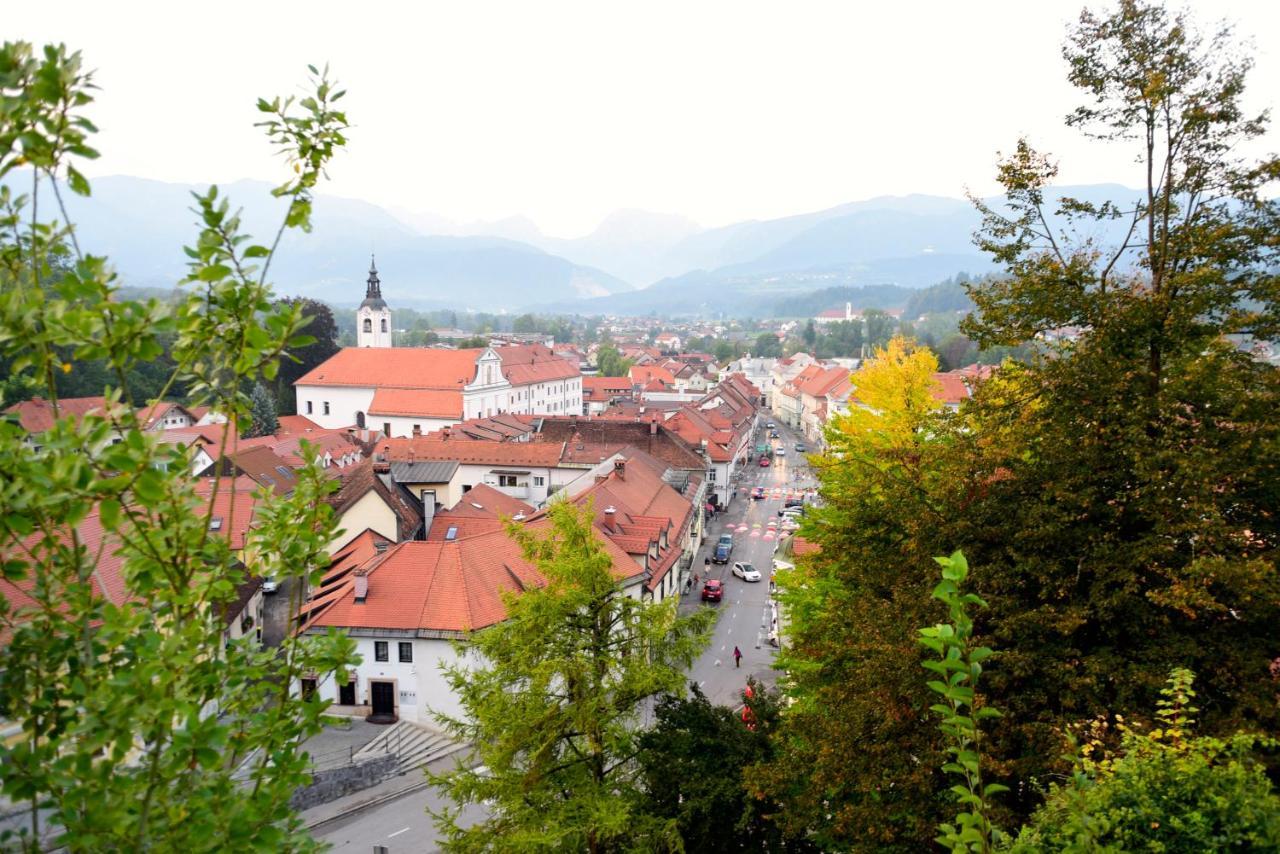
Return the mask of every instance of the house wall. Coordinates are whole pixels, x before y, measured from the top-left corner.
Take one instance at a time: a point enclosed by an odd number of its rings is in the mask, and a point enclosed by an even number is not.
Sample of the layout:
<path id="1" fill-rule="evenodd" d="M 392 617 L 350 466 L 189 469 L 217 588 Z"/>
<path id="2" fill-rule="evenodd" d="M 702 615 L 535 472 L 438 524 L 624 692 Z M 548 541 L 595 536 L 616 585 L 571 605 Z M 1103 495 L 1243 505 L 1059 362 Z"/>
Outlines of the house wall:
<path id="1" fill-rule="evenodd" d="M 298 414 L 305 416 L 324 428 L 335 429 L 357 424 L 357 413 L 367 413 L 374 395 L 374 389 L 370 387 L 332 386 L 316 386 L 309 385 L 295 387 Z M 327 402 L 329 411 L 324 411 Z"/>
<path id="2" fill-rule="evenodd" d="M 413 631 L 397 632 L 388 630 L 369 636 L 356 636 L 356 651 L 360 661 L 353 669 L 356 683 L 356 707 L 339 706 L 339 687 L 331 675 L 316 685 L 321 699 L 333 700 L 332 713 L 366 716 L 370 713 L 371 681 L 392 681 L 395 685 L 396 713 L 400 719 L 420 722 L 438 727 L 433 711 L 462 718 L 462 706 L 445 679 L 441 668 L 458 664 L 473 668 L 480 659 L 473 653 L 460 656 L 448 640 L 415 637 Z M 399 642 L 413 643 L 413 662 L 399 662 Z M 385 641 L 388 645 L 388 662 L 375 661 L 375 641 Z"/>
<path id="3" fill-rule="evenodd" d="M 241 612 L 231 617 L 227 629 L 224 633 L 224 638 L 228 643 L 246 637 L 251 637 L 260 645 L 264 604 L 264 596 L 260 587 L 245 605 Z M 246 615 L 252 617 L 252 625 L 246 629 L 241 626 Z"/>
<path id="4" fill-rule="evenodd" d="M 391 429 L 389 436 L 396 437 L 410 437 L 414 435 L 414 425 L 418 426 L 423 434 L 437 430 L 458 423 L 460 419 L 454 418 L 443 418 L 416 416 L 387 416 L 375 414 L 367 414 L 366 419 L 367 428 L 382 431 L 385 425 L 389 425 Z"/>
<path id="5" fill-rule="evenodd" d="M 394 542 L 399 542 L 398 520 L 394 512 L 376 492 L 370 491 L 363 496 L 339 518 L 339 526 L 345 531 L 328 546 L 330 554 L 335 553 L 366 529 L 371 529 Z"/>

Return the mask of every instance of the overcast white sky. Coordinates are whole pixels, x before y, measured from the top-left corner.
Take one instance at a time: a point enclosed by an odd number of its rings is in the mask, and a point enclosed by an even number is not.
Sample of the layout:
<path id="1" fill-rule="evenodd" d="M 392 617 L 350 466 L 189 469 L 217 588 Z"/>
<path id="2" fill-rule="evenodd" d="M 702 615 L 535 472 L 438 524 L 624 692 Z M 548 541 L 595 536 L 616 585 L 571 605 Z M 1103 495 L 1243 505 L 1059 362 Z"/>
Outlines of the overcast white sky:
<path id="1" fill-rule="evenodd" d="M 64 42 L 83 51 L 102 89 L 93 111 L 103 157 L 88 174 L 127 174 L 173 181 L 205 182 L 277 177 L 280 168 L 254 127 L 256 96 L 295 91 L 308 63 L 329 63 L 350 92 L 345 104 L 355 127 L 324 191 L 465 221 L 526 214 L 551 235 L 585 234 L 615 208 L 634 208 L 682 214 L 706 226 L 797 213 L 882 194 L 989 192 L 997 149 L 1009 149 L 1021 133 L 1062 157 L 1063 182 L 1130 181 L 1126 163 L 1062 127 L 1061 117 L 1078 101 L 1066 82 L 1059 50 L 1066 22 L 1078 15 L 1081 0 L 970 0 L 966 2 L 545 2 L 310 2 L 122 3 L 51 0 L 6 8 L 5 38 Z M 1204 23 L 1227 17 L 1254 43 L 1253 105 L 1274 108 L 1280 86 L 1280 2 L 1200 1 L 1189 6 Z"/>

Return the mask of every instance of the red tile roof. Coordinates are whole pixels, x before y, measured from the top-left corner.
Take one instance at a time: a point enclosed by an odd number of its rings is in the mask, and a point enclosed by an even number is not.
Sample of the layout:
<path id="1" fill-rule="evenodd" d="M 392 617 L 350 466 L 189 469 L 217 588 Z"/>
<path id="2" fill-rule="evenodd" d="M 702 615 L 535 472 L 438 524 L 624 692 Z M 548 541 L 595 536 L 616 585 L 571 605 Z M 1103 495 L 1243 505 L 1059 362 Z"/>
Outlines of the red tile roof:
<path id="1" fill-rule="evenodd" d="M 368 591 L 365 602 L 355 603 L 353 578 L 343 582 L 343 589 L 310 614 L 305 627 L 380 628 L 455 634 L 487 627 L 503 620 L 507 614 L 502 595 L 545 585 L 545 579 L 524 557 L 518 544 L 499 528 L 450 541 L 412 541 L 399 544 L 366 564 Z M 597 534 L 599 542 L 613 561 L 615 577 L 628 577 L 636 563 L 605 536 Z M 545 520 L 534 527 L 547 527 Z"/>
<path id="2" fill-rule="evenodd" d="M 460 418 L 463 411 L 462 391 L 458 390 L 391 388 L 377 388 L 368 410 L 369 416 L 380 415 L 449 418 Z"/>
<path id="3" fill-rule="evenodd" d="M 633 365 L 629 372 L 629 377 L 633 385 L 646 386 L 655 381 L 668 385 L 674 385 L 675 377 L 666 369 L 656 365 Z"/>
<path id="4" fill-rule="evenodd" d="M 404 437 L 382 440 L 377 445 L 377 453 L 386 454 L 389 461 L 455 460 L 464 464 L 499 465 L 521 465 L 543 467 L 556 467 L 561 457 L 562 445 L 557 443 L 533 442 L 496 442 L 443 439 L 428 437 Z"/>
<path id="5" fill-rule="evenodd" d="M 457 501 L 453 507 L 439 515 L 447 515 L 454 518 L 462 516 L 477 518 L 489 518 L 512 517 L 519 514 L 532 515 L 535 507 L 510 496 L 487 484 L 477 484 Z"/>
<path id="6" fill-rule="evenodd" d="M 21 426 L 30 433 L 39 433 L 50 429 L 56 421 L 52 402 L 37 397 L 29 400 L 16 403 L 6 408 L 5 413 L 17 413 Z M 92 413 L 100 413 L 105 409 L 106 401 L 104 397 L 63 398 L 58 400 L 58 413 L 60 417 L 80 416 Z"/>
<path id="7" fill-rule="evenodd" d="M 938 372 L 933 374 L 933 378 L 937 384 L 932 391 L 934 399 L 949 405 L 957 405 L 971 396 L 969 387 L 965 380 L 965 376 L 958 372 Z"/>
<path id="8" fill-rule="evenodd" d="M 796 387 L 804 394 L 817 398 L 824 397 L 833 389 L 849 379 L 850 371 L 842 367 L 836 366 L 828 368 L 821 368 L 808 378 L 801 381 L 797 377 Z M 809 369 L 802 373 L 807 373 Z"/>

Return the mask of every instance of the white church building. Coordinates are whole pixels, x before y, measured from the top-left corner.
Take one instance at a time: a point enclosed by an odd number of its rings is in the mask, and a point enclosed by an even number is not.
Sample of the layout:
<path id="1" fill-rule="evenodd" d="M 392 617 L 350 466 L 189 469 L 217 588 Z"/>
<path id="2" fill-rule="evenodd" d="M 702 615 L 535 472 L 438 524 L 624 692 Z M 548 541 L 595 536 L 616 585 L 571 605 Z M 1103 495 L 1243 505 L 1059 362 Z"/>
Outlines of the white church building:
<path id="1" fill-rule="evenodd" d="M 408 436 L 425 433 L 465 420 L 505 413 L 562 415 L 582 412 L 581 374 L 578 362 L 564 359 L 542 344 L 448 350 L 450 349 L 392 347 L 391 311 L 382 296 L 376 268 L 371 265 L 365 298 L 357 310 L 357 347 L 345 348 L 295 382 L 297 412 L 325 428 L 336 429 L 352 426 L 382 431 L 387 436 Z"/>

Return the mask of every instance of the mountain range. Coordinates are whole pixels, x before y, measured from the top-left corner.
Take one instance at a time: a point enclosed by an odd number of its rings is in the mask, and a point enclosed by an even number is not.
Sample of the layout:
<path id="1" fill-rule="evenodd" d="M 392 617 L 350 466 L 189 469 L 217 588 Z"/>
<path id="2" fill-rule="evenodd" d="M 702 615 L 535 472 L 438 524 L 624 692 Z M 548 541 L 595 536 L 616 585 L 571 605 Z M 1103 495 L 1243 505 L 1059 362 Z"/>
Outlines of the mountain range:
<path id="1" fill-rule="evenodd" d="M 278 292 L 352 305 L 362 299 L 368 254 L 376 253 L 385 296 L 393 306 L 510 311 L 536 310 L 581 313 L 773 315 L 780 299 L 825 288 L 893 284 L 908 288 L 926 287 L 959 271 L 980 275 L 994 268 L 971 242 L 980 218 L 968 200 L 926 195 L 879 197 L 804 214 L 703 229 L 683 217 L 627 210 L 610 215 L 593 233 L 573 240 L 546 236 L 526 217 L 461 225 L 438 216 L 387 209 L 359 200 L 317 195 L 311 234 L 287 233 L 271 273 Z M 95 179 L 91 199 L 64 194 L 85 250 L 109 255 L 127 285 L 170 288 L 184 273 L 186 260 L 180 249 L 197 235 L 190 193 L 200 187 L 122 176 Z M 264 182 L 240 181 L 219 189 L 243 210 L 244 229 L 267 243 L 284 209 Z M 1060 189 L 1090 200 L 1127 197 L 1131 192 L 1111 184 Z"/>

